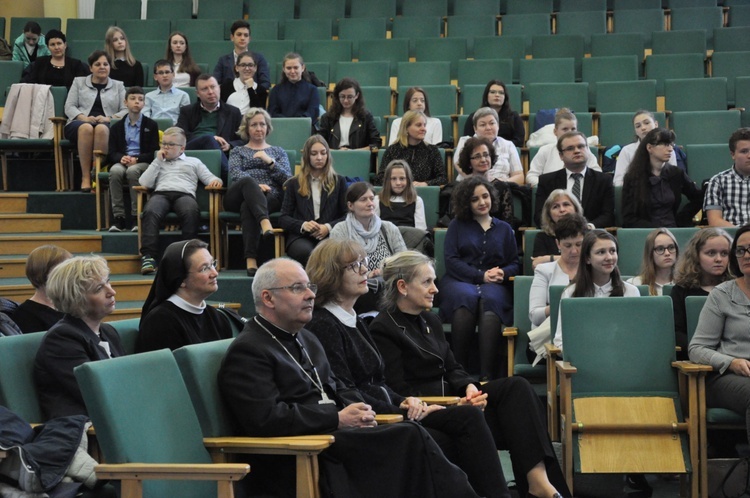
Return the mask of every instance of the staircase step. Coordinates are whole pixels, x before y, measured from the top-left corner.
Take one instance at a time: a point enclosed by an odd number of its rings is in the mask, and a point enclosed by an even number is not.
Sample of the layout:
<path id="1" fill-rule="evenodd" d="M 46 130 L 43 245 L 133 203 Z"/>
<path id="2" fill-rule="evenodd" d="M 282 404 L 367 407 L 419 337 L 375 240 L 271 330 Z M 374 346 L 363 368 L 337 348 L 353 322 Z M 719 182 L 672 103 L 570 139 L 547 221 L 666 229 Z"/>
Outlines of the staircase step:
<path id="1" fill-rule="evenodd" d="M 0 233 L 33 233 L 56 232 L 60 232 L 63 215 L 59 214 L 3 214 L 0 214 Z"/>
<path id="2" fill-rule="evenodd" d="M 5 193 L 0 195 L 0 213 L 25 213 L 27 210 L 28 193 Z"/>
<path id="3" fill-rule="evenodd" d="M 115 311 L 103 320 L 107 322 L 134 318 L 140 318 L 144 301 L 117 301 Z M 240 307 L 241 307 L 240 303 L 223 303 L 226 308 L 230 308 L 239 313 Z M 215 301 L 207 301 L 207 304 L 211 306 L 218 306 L 219 302 Z"/>
<path id="4" fill-rule="evenodd" d="M 121 274 L 135 274 L 140 273 L 141 260 L 139 255 L 127 255 L 117 254 L 97 253 L 106 259 L 112 275 Z M 0 277 L 4 278 L 25 277 L 25 267 L 27 259 L 27 255 L 9 255 L 7 256 L 0 256 Z"/>
<path id="5" fill-rule="evenodd" d="M 123 275 L 117 275 L 113 274 L 111 277 L 111 283 L 117 294 L 115 298 L 119 301 L 145 301 L 151 287 L 153 280 L 153 276 L 146 276 L 129 274 Z M 26 278 L 5 278 L 0 280 L 0 295 L 18 302 L 22 302 L 31 297 L 34 293 L 34 289 Z"/>
<path id="6" fill-rule="evenodd" d="M 48 244 L 53 244 L 61 247 L 73 253 L 98 253 L 102 251 L 102 239 L 101 235 L 92 235 L 67 231 L 62 233 L 40 235 L 34 234 L 0 234 L 0 255 L 6 255 L 27 254 L 37 247 Z"/>

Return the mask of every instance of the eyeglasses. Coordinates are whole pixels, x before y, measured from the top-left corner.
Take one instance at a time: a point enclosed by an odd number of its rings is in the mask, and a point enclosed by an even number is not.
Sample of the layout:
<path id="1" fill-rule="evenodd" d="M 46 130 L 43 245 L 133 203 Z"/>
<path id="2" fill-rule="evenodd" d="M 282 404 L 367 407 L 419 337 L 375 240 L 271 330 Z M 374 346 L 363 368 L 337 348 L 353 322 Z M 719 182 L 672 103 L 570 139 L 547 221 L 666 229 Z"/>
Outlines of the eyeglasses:
<path id="1" fill-rule="evenodd" d="M 344 101 L 355 100 L 357 97 L 357 95 L 347 95 L 339 94 L 339 99 Z"/>
<path id="2" fill-rule="evenodd" d="M 667 251 L 671 254 L 675 254 L 676 252 L 676 246 L 673 244 L 671 244 L 667 246 L 657 246 L 653 248 L 653 250 L 656 254 L 661 255 L 662 255 Z"/>
<path id="3" fill-rule="evenodd" d="M 217 262 L 218 261 L 214 260 L 209 264 L 206 264 L 202 266 L 196 271 L 190 271 L 187 273 L 195 273 L 204 274 L 216 268 Z"/>
<path id="4" fill-rule="evenodd" d="M 583 144 L 579 144 L 574 146 L 569 146 L 562 149 L 564 153 L 565 152 L 572 152 L 578 150 L 582 150 L 587 149 L 588 145 Z"/>
<path id="5" fill-rule="evenodd" d="M 750 253 L 750 247 L 737 246 L 735 250 L 735 256 L 738 258 L 742 258 L 744 257 L 746 253 Z"/>
<path id="6" fill-rule="evenodd" d="M 154 74 L 159 76 L 163 75 L 167 75 L 172 74 L 172 71 L 170 70 L 164 70 L 160 71 L 155 71 L 155 73 Z"/>
<path id="7" fill-rule="evenodd" d="M 256 67 L 256 64 L 254 63 L 241 63 L 236 65 L 239 67 L 242 68 L 252 68 Z"/>
<path id="8" fill-rule="evenodd" d="M 162 145 L 163 148 L 182 147 L 183 147 L 183 144 L 173 143 L 163 142 Z"/>
<path id="9" fill-rule="evenodd" d="M 356 261 L 344 266 L 344 270 L 349 270 L 355 273 L 363 273 L 362 271 L 363 267 L 366 272 L 368 269 L 369 257 L 362 258 L 364 259 Z"/>
<path id="10" fill-rule="evenodd" d="M 491 158 L 491 155 L 489 153 L 485 152 L 486 153 L 477 154 L 470 156 L 470 159 L 473 160 L 487 159 Z"/>
<path id="11" fill-rule="evenodd" d="M 318 286 L 316 284 L 310 283 L 305 284 L 301 283 L 296 283 L 292 285 L 265 289 L 269 291 L 280 290 L 288 290 L 295 294 L 300 294 L 304 293 L 307 289 L 311 290 L 313 293 L 317 293 Z"/>

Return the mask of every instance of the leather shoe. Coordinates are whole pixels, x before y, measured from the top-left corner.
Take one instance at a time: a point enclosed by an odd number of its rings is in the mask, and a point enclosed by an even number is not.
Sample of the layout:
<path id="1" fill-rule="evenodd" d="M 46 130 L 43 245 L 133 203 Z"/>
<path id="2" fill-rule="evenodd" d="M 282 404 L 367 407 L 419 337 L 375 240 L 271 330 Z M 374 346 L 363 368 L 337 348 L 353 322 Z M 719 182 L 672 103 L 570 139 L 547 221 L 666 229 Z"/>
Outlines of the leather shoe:
<path id="1" fill-rule="evenodd" d="M 247 268 L 246 272 L 248 277 L 254 277 L 257 272 L 258 269 L 256 268 Z"/>

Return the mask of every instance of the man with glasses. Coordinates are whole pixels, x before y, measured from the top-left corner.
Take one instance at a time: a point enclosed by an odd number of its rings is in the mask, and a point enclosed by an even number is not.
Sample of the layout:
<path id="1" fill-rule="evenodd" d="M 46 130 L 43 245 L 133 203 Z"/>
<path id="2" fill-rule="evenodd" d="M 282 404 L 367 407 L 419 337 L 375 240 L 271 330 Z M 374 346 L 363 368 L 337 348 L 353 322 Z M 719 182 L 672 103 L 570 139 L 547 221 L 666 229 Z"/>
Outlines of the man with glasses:
<path id="1" fill-rule="evenodd" d="M 537 226 L 541 226 L 541 213 L 545 202 L 552 191 L 558 189 L 566 189 L 579 200 L 583 210 L 583 214 L 589 222 L 599 229 L 613 226 L 615 222 L 614 211 L 614 189 L 611 175 L 606 175 L 587 166 L 587 156 L 588 146 L 585 134 L 577 131 L 563 133 L 557 140 L 557 149 L 564 166 L 563 170 L 542 174 L 539 178 L 536 197 L 535 222 Z"/>
<path id="2" fill-rule="evenodd" d="M 170 119 L 174 125 L 176 123 L 179 115 L 180 108 L 190 104 L 190 100 L 187 93 L 175 87 L 173 83 L 175 75 L 173 65 L 169 60 L 161 59 L 154 64 L 154 80 L 158 83 L 158 88 L 146 94 L 146 104 L 142 114 L 153 119 Z"/>
<path id="3" fill-rule="evenodd" d="M 431 436 L 418 424 L 410 422 L 377 426 L 373 409 L 365 403 L 357 390 L 347 388 L 334 377 L 320 341 L 304 326 L 311 320 L 317 286 L 311 283 L 305 271 L 299 263 L 286 257 L 268 261 L 258 269 L 251 287 L 257 314 L 229 347 L 218 375 L 218 384 L 236 428 L 236 435 L 261 437 L 309 435 L 329 433 L 335 436 L 335 443 L 320 454 L 320 484 L 323 496 L 359 496 L 364 498 L 387 496 L 458 496 L 470 498 L 476 496 L 463 472 L 448 461 Z M 264 456 L 252 456 L 253 473 L 242 482 L 253 489 L 253 495 L 294 496 L 295 473 L 288 459 L 280 461 Z"/>
<path id="4" fill-rule="evenodd" d="M 703 209 L 706 214 L 709 226 L 724 227 L 738 227 L 750 223 L 750 128 L 739 128 L 731 136 L 729 140 L 729 148 L 733 163 L 732 167 L 712 177 L 708 184 L 703 205 Z"/>
<path id="5" fill-rule="evenodd" d="M 159 246 L 158 239 L 159 229 L 164 218 L 171 210 L 179 217 L 183 239 L 193 239 L 197 237 L 200 220 L 200 210 L 195 196 L 199 179 L 207 187 L 221 187 L 223 183 L 221 179 L 213 175 L 207 167 L 197 158 L 189 157 L 184 154 L 186 139 L 184 131 L 178 127 L 171 127 L 164 132 L 161 150 L 157 152 L 156 157 L 139 179 L 141 185 L 154 191 L 147 203 L 142 214 L 142 229 L 141 246 L 142 264 L 141 273 L 145 275 L 155 272 Z"/>

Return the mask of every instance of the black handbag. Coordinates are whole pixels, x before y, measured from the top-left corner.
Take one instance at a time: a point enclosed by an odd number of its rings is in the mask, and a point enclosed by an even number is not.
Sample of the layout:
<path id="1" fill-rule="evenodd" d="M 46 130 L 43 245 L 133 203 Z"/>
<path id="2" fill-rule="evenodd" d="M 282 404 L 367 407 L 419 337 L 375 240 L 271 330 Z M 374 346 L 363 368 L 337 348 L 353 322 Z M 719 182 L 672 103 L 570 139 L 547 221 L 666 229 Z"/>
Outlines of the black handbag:
<path id="1" fill-rule="evenodd" d="M 709 498 L 750 498 L 750 458 L 741 458 L 737 459 L 708 459 L 708 484 Z"/>

